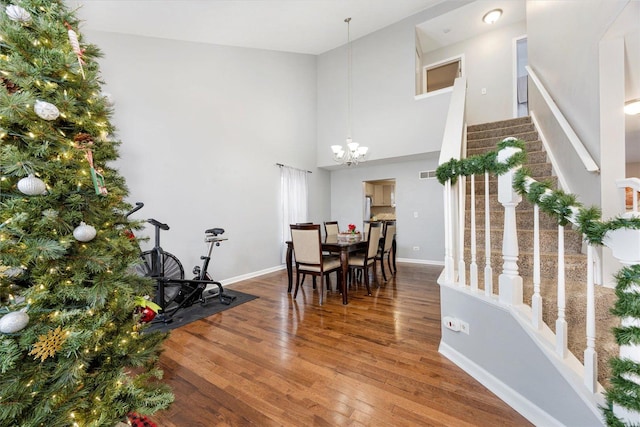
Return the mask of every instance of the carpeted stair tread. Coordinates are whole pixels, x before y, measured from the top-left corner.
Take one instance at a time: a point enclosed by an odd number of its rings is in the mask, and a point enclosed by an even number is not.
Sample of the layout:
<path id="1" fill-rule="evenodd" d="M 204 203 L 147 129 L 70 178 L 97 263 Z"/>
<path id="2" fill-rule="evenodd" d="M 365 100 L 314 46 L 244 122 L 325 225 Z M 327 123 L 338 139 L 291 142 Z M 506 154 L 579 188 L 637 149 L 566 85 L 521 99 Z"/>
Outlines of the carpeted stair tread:
<path id="1" fill-rule="evenodd" d="M 532 230 L 534 225 L 534 213 L 533 209 L 524 209 L 520 210 L 516 209 L 516 219 L 517 223 L 521 229 L 528 229 Z M 557 231 L 558 227 L 557 220 L 544 212 L 539 212 L 539 228 L 542 230 L 553 230 Z M 504 209 L 495 209 L 490 211 L 490 227 L 502 228 L 504 223 Z M 484 204 L 480 209 L 476 209 L 476 229 L 484 229 L 485 225 L 485 217 Z M 466 209 L 467 227 L 469 226 L 470 210 Z"/>
<path id="2" fill-rule="evenodd" d="M 520 125 L 489 129 L 485 130 L 471 131 L 468 130 L 467 135 L 467 140 L 476 139 L 485 139 L 496 138 L 501 140 L 507 137 L 530 132 L 535 130 L 532 123 L 519 124 Z"/>
<path id="3" fill-rule="evenodd" d="M 477 132 L 479 131 L 505 127 L 505 125 L 519 125 L 532 123 L 530 116 L 516 118 L 498 121 L 483 123 L 479 124 L 469 125 L 467 129 L 468 132 Z"/>
<path id="4" fill-rule="evenodd" d="M 564 233 L 564 248 L 566 254 L 581 254 L 582 246 L 582 237 L 579 233 L 567 228 Z M 539 236 L 540 248 L 558 248 L 558 234 L 557 230 L 540 230 Z M 519 250 L 523 253 L 533 251 L 533 230 L 520 230 L 518 236 L 518 242 Z M 491 242 L 491 250 L 502 250 L 503 229 L 492 229 L 490 234 Z M 485 230 L 477 228 L 476 233 L 477 239 L 475 244 L 485 246 Z M 470 228 L 465 229 L 465 241 L 470 242 Z"/>
<path id="5" fill-rule="evenodd" d="M 493 136 L 488 138 L 467 138 L 467 148 L 472 150 L 479 149 L 495 149 L 498 143 L 502 141 L 505 137 L 497 137 Z M 528 148 L 527 144 L 537 145 L 536 144 L 542 145 L 537 132 L 535 131 L 525 131 L 527 132 L 513 133 L 508 136 L 510 136 L 519 139 L 525 142 L 525 147 Z"/>
<path id="6" fill-rule="evenodd" d="M 483 140 L 467 141 L 467 157 L 475 156 L 477 154 L 483 154 L 489 151 L 495 150 L 498 143 L 495 139 L 488 140 L 482 139 Z M 529 141 L 525 140 L 525 151 L 528 153 L 532 153 L 540 151 L 544 151 L 544 146 L 539 139 Z M 534 131 L 533 134 L 537 135 Z"/>

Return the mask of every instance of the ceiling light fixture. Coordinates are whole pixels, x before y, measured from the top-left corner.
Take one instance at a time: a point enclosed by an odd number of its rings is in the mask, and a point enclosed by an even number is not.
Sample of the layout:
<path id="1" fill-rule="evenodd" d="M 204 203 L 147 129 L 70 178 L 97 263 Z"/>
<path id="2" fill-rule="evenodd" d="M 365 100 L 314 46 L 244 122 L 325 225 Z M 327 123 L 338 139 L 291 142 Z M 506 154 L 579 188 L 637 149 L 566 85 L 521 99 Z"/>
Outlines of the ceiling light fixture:
<path id="1" fill-rule="evenodd" d="M 483 21 L 484 22 L 488 24 L 492 24 L 496 22 L 501 16 L 503 12 L 502 9 L 493 9 L 485 14 L 482 19 Z"/>
<path id="2" fill-rule="evenodd" d="M 640 114 L 640 98 L 636 99 L 635 99 L 625 102 L 624 111 L 625 114 L 630 115 L 635 115 Z"/>
<path id="3" fill-rule="evenodd" d="M 347 109 L 347 130 L 346 147 L 339 145 L 332 145 L 331 147 L 334 161 L 349 166 L 356 165 L 360 162 L 365 161 L 365 157 L 368 151 L 368 147 L 361 147 L 358 143 L 353 141 L 351 135 L 351 73 L 351 54 L 350 29 L 350 24 L 351 18 L 349 17 L 344 20 L 347 24 Z"/>

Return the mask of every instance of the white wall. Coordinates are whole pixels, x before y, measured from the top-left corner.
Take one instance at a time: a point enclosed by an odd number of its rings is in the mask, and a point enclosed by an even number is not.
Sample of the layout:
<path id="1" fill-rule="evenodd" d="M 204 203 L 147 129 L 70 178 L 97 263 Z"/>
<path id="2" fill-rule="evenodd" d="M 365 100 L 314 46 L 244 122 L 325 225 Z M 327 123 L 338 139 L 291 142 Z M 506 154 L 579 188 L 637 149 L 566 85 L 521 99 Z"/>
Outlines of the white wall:
<path id="1" fill-rule="evenodd" d="M 398 257 L 423 262 L 443 263 L 444 253 L 442 186 L 435 180 L 418 180 L 418 171 L 436 169 L 450 97 L 450 92 L 420 100 L 415 100 L 415 26 L 438 15 L 467 4 L 466 0 L 444 2 L 367 36 L 352 41 L 352 135 L 354 140 L 370 148 L 369 161 L 354 168 L 337 168 L 331 157 L 330 145 L 344 143 L 347 133 L 347 66 L 346 45 L 318 56 L 318 125 L 317 166 L 331 169 L 331 218 L 343 224 L 353 223 L 362 224 L 363 206 L 362 181 L 389 178 L 396 178 L 396 214 L 398 222 Z M 412 251 L 413 246 L 421 247 L 419 251 Z M 358 24 L 355 18 L 351 23 L 352 27 Z M 414 218 L 414 212 L 418 212 L 418 218 Z"/>
<path id="2" fill-rule="evenodd" d="M 312 171 L 310 178 L 310 211 L 316 221 L 329 216 L 329 173 L 315 168 L 316 132 L 316 56 L 173 41 L 97 32 L 84 34 L 86 40 L 99 46 L 106 55 L 100 62 L 106 91 L 111 93 L 116 103 L 113 121 L 123 142 L 117 167 L 126 179 L 131 193 L 129 201 L 145 201 L 146 207 L 137 214 L 137 218 L 153 217 L 170 225 L 171 229 L 162 233 L 162 246 L 182 260 L 188 276 L 205 248 L 203 241 L 204 229 L 215 227 L 224 227 L 230 240 L 215 250 L 211 272 L 219 280 L 260 271 L 280 265 L 279 250 L 279 169 L 275 164 L 280 163 Z"/>
<path id="3" fill-rule="evenodd" d="M 508 119 L 513 117 L 514 88 L 513 79 L 513 69 L 514 65 L 513 48 L 514 38 L 519 37 L 526 34 L 526 25 L 524 21 L 512 25 L 482 34 L 478 37 L 454 44 L 435 50 L 423 53 L 422 61 L 424 65 L 436 63 L 453 57 L 464 55 L 464 70 L 468 85 L 467 98 L 467 118 L 468 124 L 477 124 Z M 484 87 L 486 94 L 481 93 Z"/>
<path id="4" fill-rule="evenodd" d="M 352 136 L 355 141 L 370 148 L 370 160 L 389 159 L 439 151 L 441 146 L 443 129 L 449 100 L 449 94 L 424 100 L 415 101 L 415 25 L 469 2 L 457 0 L 444 2 L 422 12 L 352 42 Z M 347 53 L 345 45 L 318 56 L 318 132 L 317 165 L 322 168 L 335 166 L 330 148 L 333 144 L 343 144 L 347 135 Z M 351 29 L 358 25 L 356 18 L 351 21 Z"/>
<path id="5" fill-rule="evenodd" d="M 626 177 L 635 177 L 640 178 L 640 162 L 636 162 L 634 163 L 627 163 L 626 166 Z"/>
<path id="6" fill-rule="evenodd" d="M 558 1 L 548 2 L 527 0 L 527 23 L 529 62 L 564 115 L 597 164 L 602 166 L 602 151 L 611 149 L 606 145 L 615 141 L 601 141 L 600 83 L 602 78 L 599 73 L 600 41 L 628 0 L 596 0 L 589 2 L 589 7 L 578 1 Z M 584 169 L 576 160 L 571 148 L 558 147 L 556 156 L 566 162 L 564 171 L 571 186 L 571 191 L 579 195 L 582 203 L 600 205 L 600 178 L 596 176 L 585 176 Z M 532 91 L 529 101 L 530 109 L 535 112 L 544 110 L 540 98 Z M 560 136 L 552 129 L 545 133 L 550 142 L 558 141 Z M 551 121 L 541 113 L 539 119 L 543 127 Z M 571 176 L 571 171 L 581 175 Z M 624 165 L 619 165 L 618 170 Z"/>
<path id="7" fill-rule="evenodd" d="M 453 331 L 443 326 L 439 351 L 468 373 L 534 424 L 538 426 L 602 426 L 601 414 L 597 407 L 599 395 L 578 395 L 575 385 L 583 386 L 579 377 L 559 374 L 557 357 L 548 346 L 537 344 L 546 340 L 532 339 L 533 334 L 522 325 L 520 317 L 492 299 L 481 301 L 467 289 L 444 285 L 440 286 L 441 296 L 442 317 L 449 316 L 467 322 L 469 334 Z"/>
<path id="8" fill-rule="evenodd" d="M 436 179 L 419 179 L 419 172 L 437 169 L 438 153 L 434 153 L 417 160 L 381 165 L 362 164 L 357 167 L 340 169 L 331 173 L 331 219 L 338 221 L 341 229 L 346 229 L 346 224 L 355 223 L 362 230 L 364 196 L 363 181 L 395 178 L 395 192 L 397 227 L 397 258 L 419 262 L 440 264 L 444 261 L 443 202 L 443 188 Z M 420 247 L 418 251 L 413 250 L 414 246 Z"/>

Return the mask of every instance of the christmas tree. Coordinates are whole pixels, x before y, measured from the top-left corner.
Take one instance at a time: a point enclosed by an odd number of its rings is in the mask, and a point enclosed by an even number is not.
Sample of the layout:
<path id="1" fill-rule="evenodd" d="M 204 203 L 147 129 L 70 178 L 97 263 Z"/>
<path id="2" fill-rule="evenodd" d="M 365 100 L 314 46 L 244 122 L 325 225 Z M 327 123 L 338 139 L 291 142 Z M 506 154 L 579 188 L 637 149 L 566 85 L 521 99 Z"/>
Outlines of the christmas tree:
<path id="1" fill-rule="evenodd" d="M 128 192 L 124 179 L 108 164 L 118 158 L 115 130 L 109 121 L 112 111 L 109 97 L 101 91 L 97 47 L 84 42 L 78 32 L 79 20 L 60 0 L 0 0 L 0 317 L 0 426 L 113 426 L 132 413 L 147 415 L 167 407 L 173 399 L 170 389 L 159 380 L 162 373 L 156 364 L 165 334 L 145 333 L 136 310 L 136 297 L 153 292 L 150 280 L 136 276 L 131 267 L 139 257 L 137 242 L 127 237 L 128 224 L 125 213 L 132 207 L 124 200 Z"/>

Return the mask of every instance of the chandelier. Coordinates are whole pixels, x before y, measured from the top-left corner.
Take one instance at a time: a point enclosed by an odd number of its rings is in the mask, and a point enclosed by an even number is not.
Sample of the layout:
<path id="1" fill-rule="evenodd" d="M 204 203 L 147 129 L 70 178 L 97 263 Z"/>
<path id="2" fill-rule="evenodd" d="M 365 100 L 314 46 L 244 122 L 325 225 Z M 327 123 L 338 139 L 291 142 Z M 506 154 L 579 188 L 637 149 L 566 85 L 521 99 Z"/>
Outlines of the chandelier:
<path id="1" fill-rule="evenodd" d="M 360 162 L 365 161 L 365 157 L 368 151 L 368 147 L 364 147 L 353 141 L 351 135 L 351 53 L 350 30 L 349 32 L 351 18 L 349 17 L 344 20 L 347 24 L 347 111 L 347 131 L 346 146 L 336 145 L 331 146 L 334 161 L 349 166 L 356 165 Z"/>

